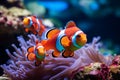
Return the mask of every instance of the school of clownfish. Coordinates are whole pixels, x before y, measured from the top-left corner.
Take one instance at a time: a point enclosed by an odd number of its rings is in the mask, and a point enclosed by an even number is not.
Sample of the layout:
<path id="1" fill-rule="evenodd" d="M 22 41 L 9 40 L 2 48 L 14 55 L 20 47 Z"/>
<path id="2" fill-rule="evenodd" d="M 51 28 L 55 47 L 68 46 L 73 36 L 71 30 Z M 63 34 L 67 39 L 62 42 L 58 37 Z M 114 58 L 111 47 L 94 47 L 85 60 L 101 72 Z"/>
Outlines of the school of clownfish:
<path id="1" fill-rule="evenodd" d="M 55 57 L 59 57 L 61 55 L 65 58 L 69 57 L 73 57 L 74 55 L 74 51 L 80 48 L 84 45 L 86 44 L 87 40 L 86 34 L 80 29 L 79 29 L 73 21 L 70 21 L 66 24 L 65 29 L 62 30 L 58 29 L 50 29 L 50 30 L 46 32 L 46 27 L 44 25 L 42 22 L 43 21 L 39 19 L 35 16 L 28 16 L 30 17 L 26 17 L 23 19 L 23 23 L 25 27 L 25 31 L 28 32 L 30 31 L 31 32 L 36 35 L 39 35 L 40 38 L 45 32 L 47 33 L 45 35 L 47 39 L 38 40 L 36 41 L 36 45 L 34 46 L 29 47 L 27 50 L 28 52 L 26 56 L 27 56 L 28 60 L 33 61 L 35 60 L 37 62 L 34 64 L 38 65 L 42 63 L 40 62 L 43 62 L 46 56 L 49 56 L 49 54 L 46 54 L 46 50 L 47 51 L 51 49 L 53 50 L 52 56 Z"/>

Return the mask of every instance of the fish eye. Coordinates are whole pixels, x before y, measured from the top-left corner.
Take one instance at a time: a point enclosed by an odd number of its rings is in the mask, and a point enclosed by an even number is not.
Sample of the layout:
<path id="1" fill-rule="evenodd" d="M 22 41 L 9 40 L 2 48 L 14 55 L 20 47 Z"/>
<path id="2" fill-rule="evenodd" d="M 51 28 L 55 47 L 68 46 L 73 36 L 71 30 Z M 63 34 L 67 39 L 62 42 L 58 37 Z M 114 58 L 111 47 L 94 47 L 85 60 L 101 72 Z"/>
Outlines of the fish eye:
<path id="1" fill-rule="evenodd" d="M 80 38 L 81 36 L 82 35 L 77 35 L 77 38 Z"/>

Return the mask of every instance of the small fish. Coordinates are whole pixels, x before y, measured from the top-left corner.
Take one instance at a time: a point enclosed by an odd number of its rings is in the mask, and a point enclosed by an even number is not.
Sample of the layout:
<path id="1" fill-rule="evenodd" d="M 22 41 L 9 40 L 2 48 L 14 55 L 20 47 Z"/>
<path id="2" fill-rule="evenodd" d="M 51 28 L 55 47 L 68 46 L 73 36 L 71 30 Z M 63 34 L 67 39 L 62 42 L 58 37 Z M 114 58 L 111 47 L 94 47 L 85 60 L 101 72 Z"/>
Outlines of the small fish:
<path id="1" fill-rule="evenodd" d="M 56 29 L 52 29 L 49 31 L 48 32 L 46 35 L 46 37 L 49 39 L 45 40 L 42 40 L 41 43 L 44 47 L 46 50 L 53 49 L 54 51 L 52 55 L 55 57 L 61 56 L 60 55 L 61 52 L 62 54 L 62 56 L 65 57 L 70 57 L 74 56 L 74 51 L 80 48 L 85 44 L 86 44 L 87 40 L 86 34 L 76 26 L 76 25 L 73 21 L 69 21 L 67 24 L 65 29 L 63 30 Z"/>
<path id="2" fill-rule="evenodd" d="M 23 19 L 23 23 L 26 27 L 25 26 L 25 31 L 28 32 L 30 31 L 34 34 L 39 34 L 37 35 L 42 36 L 42 34 L 45 30 L 45 26 L 43 25 L 42 20 L 40 20 L 35 16 L 29 16 L 31 17 L 26 17 Z"/>
<path id="3" fill-rule="evenodd" d="M 36 46 L 29 47 L 27 51 L 28 51 L 27 58 L 28 60 L 33 61 L 35 60 L 36 61 L 35 64 L 36 65 L 42 64 L 40 63 L 43 62 L 45 58 L 45 56 L 49 56 L 46 54 L 46 51 L 44 47 L 43 47 L 41 43 L 37 43 Z"/>

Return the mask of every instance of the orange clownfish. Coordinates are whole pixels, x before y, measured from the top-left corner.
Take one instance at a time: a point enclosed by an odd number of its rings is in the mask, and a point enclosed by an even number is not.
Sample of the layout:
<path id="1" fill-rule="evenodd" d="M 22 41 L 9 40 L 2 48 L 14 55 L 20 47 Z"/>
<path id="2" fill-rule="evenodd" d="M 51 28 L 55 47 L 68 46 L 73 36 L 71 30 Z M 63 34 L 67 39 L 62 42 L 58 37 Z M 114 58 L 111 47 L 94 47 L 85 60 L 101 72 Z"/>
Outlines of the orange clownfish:
<path id="1" fill-rule="evenodd" d="M 26 26 L 25 31 L 28 32 L 30 31 L 34 34 L 38 34 L 40 37 L 45 30 L 45 26 L 42 24 L 42 20 L 40 20 L 35 16 L 31 16 L 29 17 L 25 17 L 23 20 L 23 24 Z"/>
<path id="2" fill-rule="evenodd" d="M 37 43 L 36 46 L 29 47 L 27 51 L 28 51 L 27 55 L 27 59 L 31 61 L 34 61 L 35 59 L 35 65 L 39 65 L 43 60 L 44 62 L 45 56 L 47 56 L 45 49 L 42 45 L 41 43 Z"/>
<path id="3" fill-rule="evenodd" d="M 48 32 L 46 36 L 48 39 L 46 40 L 41 41 L 41 42 L 46 50 L 53 49 L 54 51 L 52 55 L 55 57 L 57 57 L 61 54 L 59 53 L 62 53 L 62 56 L 65 57 L 70 57 L 74 56 L 74 51 L 80 48 L 85 44 L 86 44 L 87 40 L 86 35 L 83 31 L 79 29 L 73 21 L 69 21 L 67 24 L 65 29 L 64 30 L 54 29 L 53 29 L 49 31 Z"/>

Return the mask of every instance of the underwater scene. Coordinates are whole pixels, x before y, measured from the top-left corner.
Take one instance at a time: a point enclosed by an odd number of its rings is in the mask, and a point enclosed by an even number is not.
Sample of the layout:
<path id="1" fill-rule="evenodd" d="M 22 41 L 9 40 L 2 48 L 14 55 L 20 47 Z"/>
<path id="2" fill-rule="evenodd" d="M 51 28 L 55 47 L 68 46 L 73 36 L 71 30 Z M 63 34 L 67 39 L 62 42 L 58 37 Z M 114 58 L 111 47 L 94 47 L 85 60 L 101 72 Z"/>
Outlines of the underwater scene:
<path id="1" fill-rule="evenodd" d="M 120 80 L 120 32 L 120 1 L 118 0 L 0 0 L 0 80 Z"/>

